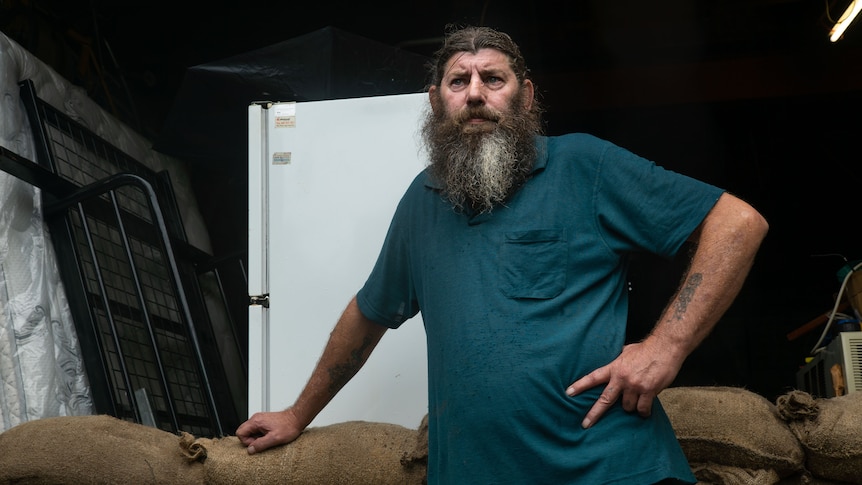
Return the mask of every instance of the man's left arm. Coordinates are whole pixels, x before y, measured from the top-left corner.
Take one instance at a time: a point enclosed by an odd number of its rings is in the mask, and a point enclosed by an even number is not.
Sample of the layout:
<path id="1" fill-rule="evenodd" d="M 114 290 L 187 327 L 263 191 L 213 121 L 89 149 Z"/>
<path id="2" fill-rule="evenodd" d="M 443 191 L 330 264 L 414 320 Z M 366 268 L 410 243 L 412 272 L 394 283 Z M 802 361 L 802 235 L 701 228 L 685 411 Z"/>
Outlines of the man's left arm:
<path id="1" fill-rule="evenodd" d="M 660 391 L 672 383 L 686 358 L 707 336 L 738 294 L 752 265 L 759 247 L 768 230 L 768 223 L 754 208 L 737 197 L 724 193 L 690 238 L 697 245 L 684 280 L 648 336 L 640 342 L 626 345 L 619 356 L 610 363 L 575 381 L 565 392 L 571 397 L 593 387 L 607 384 L 599 398 L 585 417 L 581 426 L 587 428 L 591 426 L 619 399 L 625 411 L 636 411 L 643 416 L 650 415 L 653 401 Z"/>

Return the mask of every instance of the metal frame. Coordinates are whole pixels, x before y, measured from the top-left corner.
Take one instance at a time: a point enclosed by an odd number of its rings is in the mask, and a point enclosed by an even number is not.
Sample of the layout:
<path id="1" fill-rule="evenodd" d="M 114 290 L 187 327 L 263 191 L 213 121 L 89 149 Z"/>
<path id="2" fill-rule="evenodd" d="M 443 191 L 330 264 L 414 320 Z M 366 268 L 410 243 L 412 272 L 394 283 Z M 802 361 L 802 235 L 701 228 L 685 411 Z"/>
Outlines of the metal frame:
<path id="1" fill-rule="evenodd" d="M 236 403 L 245 401 L 234 394 L 246 388 L 230 389 L 213 330 L 211 315 L 200 286 L 200 278 L 211 273 L 218 287 L 225 317 L 230 323 L 235 350 L 244 357 L 241 324 L 227 302 L 229 292 L 220 273 L 227 267 L 235 270 L 239 256 L 214 258 L 187 243 L 167 173 L 155 173 L 38 98 L 30 80 L 19 84 L 36 143 L 37 161 L 27 160 L 4 149 L 0 150 L 0 169 L 41 188 L 45 216 L 77 330 L 96 411 L 177 432 L 181 430 L 200 436 L 219 436 L 236 427 L 243 412 Z M 116 172 L 82 185 L 87 176 L 62 156 L 86 165 L 99 156 L 116 163 Z M 120 293 L 118 281 L 134 289 L 134 297 Z M 247 380 L 245 361 L 242 371 Z"/>

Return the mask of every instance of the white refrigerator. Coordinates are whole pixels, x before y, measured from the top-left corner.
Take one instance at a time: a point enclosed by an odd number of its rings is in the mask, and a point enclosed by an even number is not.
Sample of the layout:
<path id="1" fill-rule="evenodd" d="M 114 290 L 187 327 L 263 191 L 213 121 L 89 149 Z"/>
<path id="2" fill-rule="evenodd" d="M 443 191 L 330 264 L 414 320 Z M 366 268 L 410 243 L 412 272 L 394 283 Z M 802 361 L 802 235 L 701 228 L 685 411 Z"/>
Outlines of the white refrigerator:
<path id="1" fill-rule="evenodd" d="M 308 379 L 342 310 L 363 284 L 375 262 L 398 201 L 410 182 L 426 166 L 418 131 L 427 102 L 427 93 L 306 102 L 252 103 L 248 109 L 249 145 L 249 295 L 253 298 L 249 310 L 249 412 L 282 410 L 292 404 Z M 395 330 L 388 330 L 364 367 L 310 425 L 317 426 L 355 420 L 392 423 L 416 429 L 427 410 L 427 386 L 425 332 L 419 315 Z"/>

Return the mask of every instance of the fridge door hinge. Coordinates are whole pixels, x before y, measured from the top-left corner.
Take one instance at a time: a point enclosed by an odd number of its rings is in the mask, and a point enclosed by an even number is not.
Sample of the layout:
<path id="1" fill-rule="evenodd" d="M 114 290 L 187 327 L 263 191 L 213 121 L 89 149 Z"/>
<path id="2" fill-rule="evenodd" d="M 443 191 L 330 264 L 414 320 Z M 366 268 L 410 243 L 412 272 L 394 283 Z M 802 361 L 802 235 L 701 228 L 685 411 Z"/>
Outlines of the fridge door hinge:
<path id="1" fill-rule="evenodd" d="M 262 306 L 265 308 L 269 308 L 269 294 L 265 294 L 261 295 L 249 295 L 249 306 Z"/>

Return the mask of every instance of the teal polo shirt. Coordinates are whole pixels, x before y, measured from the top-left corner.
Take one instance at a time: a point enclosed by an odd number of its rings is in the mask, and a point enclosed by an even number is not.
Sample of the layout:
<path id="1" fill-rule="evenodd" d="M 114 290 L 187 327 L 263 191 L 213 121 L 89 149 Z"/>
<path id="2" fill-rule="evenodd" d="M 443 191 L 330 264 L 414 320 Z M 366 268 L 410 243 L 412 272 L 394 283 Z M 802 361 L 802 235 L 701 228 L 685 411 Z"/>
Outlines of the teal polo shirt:
<path id="1" fill-rule="evenodd" d="M 674 255 L 723 193 L 721 189 L 663 168 L 609 142 L 584 134 L 537 138 L 538 156 L 531 177 L 510 200 L 490 213 L 476 215 L 453 210 L 425 171 L 418 175 L 399 202 L 376 265 L 356 297 L 363 315 L 393 329 L 421 311 L 427 337 L 429 390 L 429 484 L 587 484 L 616 483 L 647 484 L 670 478 L 696 482 L 657 398 L 649 419 L 624 411 L 618 402 L 591 429 L 583 430 L 580 423 L 603 389 L 599 387 L 573 398 L 564 393 L 569 383 L 618 357 L 624 343 L 627 315 L 627 265 L 631 253 L 645 251 L 668 257 Z"/>

